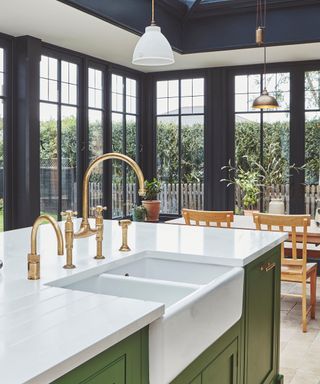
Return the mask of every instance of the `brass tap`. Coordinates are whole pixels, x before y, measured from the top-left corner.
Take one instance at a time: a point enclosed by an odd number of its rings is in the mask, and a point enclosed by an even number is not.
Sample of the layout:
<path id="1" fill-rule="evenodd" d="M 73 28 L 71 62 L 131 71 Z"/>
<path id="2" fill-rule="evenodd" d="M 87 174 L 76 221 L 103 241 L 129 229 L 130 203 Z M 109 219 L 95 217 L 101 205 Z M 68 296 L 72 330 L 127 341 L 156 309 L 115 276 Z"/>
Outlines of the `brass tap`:
<path id="1" fill-rule="evenodd" d="M 97 232 L 96 233 L 97 249 L 97 253 L 95 257 L 93 258 L 98 259 L 103 259 L 106 257 L 102 255 L 102 252 L 103 231 L 104 226 L 103 225 L 103 212 L 108 208 L 98 205 L 95 209 L 95 223 Z"/>
<path id="2" fill-rule="evenodd" d="M 61 215 L 66 217 L 65 227 L 65 231 L 66 253 L 66 263 L 63 268 L 68 269 L 72 269 L 76 268 L 74 264 L 73 263 L 73 247 L 74 231 L 74 227 L 73 223 L 72 218 L 77 215 L 77 212 L 74 212 L 70 210 L 68 210 L 64 212 L 61 212 Z"/>
<path id="3" fill-rule="evenodd" d="M 63 250 L 64 246 L 63 237 L 61 230 L 56 220 L 52 216 L 44 214 L 39 216 L 34 222 L 31 233 L 31 250 L 28 256 L 28 279 L 32 280 L 36 280 L 40 279 L 40 256 L 37 252 L 37 235 L 40 224 L 46 222 L 50 223 L 53 227 L 57 238 L 58 251 L 58 255 L 63 255 L 64 251 Z"/>
<path id="4" fill-rule="evenodd" d="M 131 220 L 125 219 L 119 221 L 119 226 L 123 227 L 122 228 L 122 244 L 118 251 L 121 251 L 126 252 L 131 250 L 129 246 L 128 245 L 128 226 L 131 225 Z"/>
<path id="5" fill-rule="evenodd" d="M 93 160 L 87 169 L 84 175 L 82 189 L 82 216 L 83 216 L 79 231 L 73 234 L 75 239 L 88 237 L 96 234 L 97 246 L 97 253 L 95 257 L 96 259 L 100 259 L 104 258 L 102 255 L 102 242 L 103 222 L 102 211 L 98 210 L 102 208 L 96 208 L 96 228 L 91 228 L 88 218 L 89 212 L 88 190 L 90 177 L 93 171 L 98 165 L 107 160 L 121 160 L 129 165 L 133 169 L 137 176 L 139 184 L 139 190 L 138 192 L 140 196 L 144 196 L 145 192 L 144 185 L 144 177 L 142 172 L 138 164 L 134 160 L 127 156 L 120 153 L 112 152 L 114 153 L 107 153 L 100 156 Z"/>

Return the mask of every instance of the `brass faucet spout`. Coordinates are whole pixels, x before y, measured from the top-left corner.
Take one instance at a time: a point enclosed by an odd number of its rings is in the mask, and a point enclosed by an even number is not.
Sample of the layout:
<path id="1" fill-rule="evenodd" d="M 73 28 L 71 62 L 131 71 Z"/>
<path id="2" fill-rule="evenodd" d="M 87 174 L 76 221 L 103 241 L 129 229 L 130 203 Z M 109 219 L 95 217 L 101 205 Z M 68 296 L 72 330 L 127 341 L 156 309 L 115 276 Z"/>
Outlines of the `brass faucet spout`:
<path id="1" fill-rule="evenodd" d="M 63 255 L 64 253 L 64 245 L 63 236 L 60 228 L 56 220 L 52 217 L 48 215 L 44 214 L 45 215 L 40 215 L 35 221 L 32 228 L 31 237 L 31 254 L 37 254 L 37 235 L 40 224 L 44 223 L 45 222 L 49 222 L 52 226 L 55 232 L 57 239 L 58 251 L 58 255 Z"/>
<path id="2" fill-rule="evenodd" d="M 60 228 L 57 222 L 54 218 L 49 215 L 44 215 L 39 216 L 35 221 L 32 228 L 31 237 L 31 250 L 28 256 L 28 279 L 32 280 L 36 280 L 40 278 L 40 255 L 37 254 L 37 235 L 40 224 L 47 222 L 51 224 L 55 232 L 57 238 L 58 250 L 58 255 L 64 255 L 64 245 L 63 236 Z"/>
<path id="3" fill-rule="evenodd" d="M 141 197 L 145 194 L 144 183 L 144 177 L 140 167 L 134 160 L 127 156 L 120 153 L 114 152 L 112 153 L 107 153 L 100 156 L 93 160 L 87 169 L 84 175 L 82 189 L 82 199 L 83 197 L 82 206 L 82 222 L 79 231 L 75 234 L 75 238 L 87 237 L 96 234 L 96 229 L 92 229 L 89 224 L 88 218 L 89 212 L 89 201 L 88 190 L 90 177 L 94 169 L 101 163 L 107 160 L 111 160 L 113 159 L 122 161 L 129 165 L 133 169 L 137 176 L 139 184 L 139 188 L 138 192 Z"/>

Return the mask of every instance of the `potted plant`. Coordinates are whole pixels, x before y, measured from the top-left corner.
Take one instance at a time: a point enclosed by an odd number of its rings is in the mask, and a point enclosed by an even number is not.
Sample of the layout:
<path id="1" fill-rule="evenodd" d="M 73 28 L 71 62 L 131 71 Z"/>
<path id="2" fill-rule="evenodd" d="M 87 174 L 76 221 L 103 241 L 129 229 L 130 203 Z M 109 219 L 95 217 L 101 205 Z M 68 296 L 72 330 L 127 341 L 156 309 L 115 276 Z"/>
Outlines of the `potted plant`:
<path id="1" fill-rule="evenodd" d="M 144 200 L 142 203 L 145 208 L 146 208 L 147 214 L 147 221 L 151 222 L 155 222 L 159 221 L 160 207 L 160 200 L 157 199 L 157 195 L 161 192 L 161 186 L 160 181 L 155 178 L 154 178 L 150 181 L 146 180 L 145 183 L 145 193 Z"/>
<path id="2" fill-rule="evenodd" d="M 292 168 L 298 171 L 298 169 L 294 164 L 287 166 L 287 161 L 281 154 L 281 148 L 279 143 L 271 143 L 267 149 L 263 166 L 260 162 L 252 161 L 253 165 L 258 169 L 260 177 L 260 186 L 261 186 L 268 205 L 267 209 L 269 213 L 276 214 L 285 214 L 285 206 L 283 197 L 272 197 L 269 203 L 270 190 L 272 186 L 281 186 L 286 184 L 289 176 L 289 172 Z"/>
<path id="3" fill-rule="evenodd" d="M 134 206 L 133 208 L 132 215 L 132 220 L 136 222 L 143 222 L 146 220 L 147 212 L 146 208 L 142 205 L 138 206 Z"/>
<path id="4" fill-rule="evenodd" d="M 240 191 L 240 197 L 243 203 L 238 206 L 242 206 L 244 215 L 251 215 L 255 212 L 259 212 L 254 208 L 256 208 L 258 200 L 260 193 L 260 178 L 259 173 L 257 169 L 249 168 L 248 170 L 244 170 L 241 166 L 235 167 L 231 166 L 231 161 L 229 161 L 229 165 L 222 167 L 222 170 L 227 169 L 228 173 L 228 178 L 219 180 L 222 182 L 227 182 L 227 188 L 231 185 L 235 185 L 239 187 Z"/>

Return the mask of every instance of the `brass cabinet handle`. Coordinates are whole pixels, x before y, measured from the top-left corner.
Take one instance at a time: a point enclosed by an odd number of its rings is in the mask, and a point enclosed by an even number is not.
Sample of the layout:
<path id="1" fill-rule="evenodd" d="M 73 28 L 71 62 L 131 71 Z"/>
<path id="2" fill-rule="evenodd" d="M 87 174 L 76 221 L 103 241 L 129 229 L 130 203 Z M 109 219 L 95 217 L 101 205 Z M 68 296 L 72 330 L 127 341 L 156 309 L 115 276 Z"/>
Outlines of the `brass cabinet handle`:
<path id="1" fill-rule="evenodd" d="M 260 270 L 264 272 L 268 272 L 275 268 L 276 264 L 275 262 L 269 262 L 265 264 L 260 267 Z"/>

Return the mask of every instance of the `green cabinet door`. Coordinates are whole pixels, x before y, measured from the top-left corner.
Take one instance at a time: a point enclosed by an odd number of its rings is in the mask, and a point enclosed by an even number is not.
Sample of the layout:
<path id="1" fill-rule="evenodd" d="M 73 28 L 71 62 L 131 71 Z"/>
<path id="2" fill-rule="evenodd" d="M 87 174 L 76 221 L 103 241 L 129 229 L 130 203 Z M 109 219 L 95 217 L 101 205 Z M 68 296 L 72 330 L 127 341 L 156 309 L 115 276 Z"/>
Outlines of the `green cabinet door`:
<path id="1" fill-rule="evenodd" d="M 134 334 L 71 371 L 53 382 L 52 384 L 148 384 L 148 329 L 146 328 Z"/>
<path id="2" fill-rule="evenodd" d="M 121 358 L 113 363 L 109 366 L 102 370 L 95 373 L 83 381 L 81 381 L 81 384 L 126 384 L 125 359 Z"/>
<path id="3" fill-rule="evenodd" d="M 269 384 L 276 381 L 278 370 L 278 354 L 280 319 L 280 247 L 266 254 L 266 256 L 251 264 L 246 269 L 245 308 L 245 361 L 244 384 Z"/>
<path id="4" fill-rule="evenodd" d="M 202 384 L 201 375 L 201 374 L 199 375 L 194 379 L 189 383 L 191 384 Z"/>
<path id="5" fill-rule="evenodd" d="M 232 344 L 221 353 L 202 373 L 202 380 L 201 384 L 237 384 L 238 373 L 237 366 L 237 352 L 238 354 L 237 339 Z"/>

